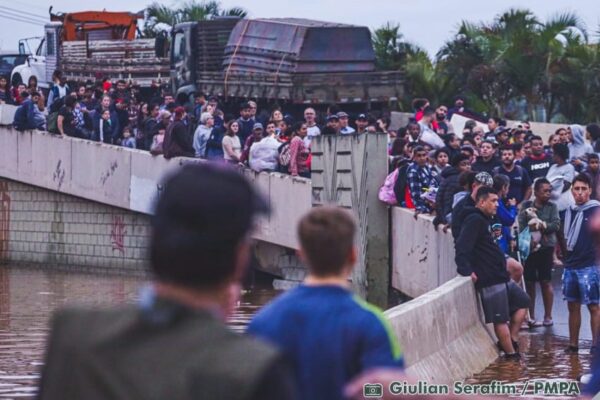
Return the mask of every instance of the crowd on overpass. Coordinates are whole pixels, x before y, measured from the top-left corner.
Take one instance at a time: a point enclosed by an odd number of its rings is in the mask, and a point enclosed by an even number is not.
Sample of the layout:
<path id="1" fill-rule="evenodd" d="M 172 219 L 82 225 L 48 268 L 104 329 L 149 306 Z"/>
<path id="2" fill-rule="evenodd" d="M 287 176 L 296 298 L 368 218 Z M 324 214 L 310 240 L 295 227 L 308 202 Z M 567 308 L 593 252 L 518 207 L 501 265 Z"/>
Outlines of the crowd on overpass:
<path id="1" fill-rule="evenodd" d="M 525 323 L 531 328 L 553 326 L 552 311 L 553 299 L 552 268 L 563 265 L 563 294 L 568 303 L 570 332 L 570 344 L 566 352 L 577 353 L 581 304 L 587 306 L 591 315 L 593 340 L 592 351 L 596 349 L 600 323 L 600 282 L 595 249 L 588 226 L 593 214 L 600 210 L 600 126 L 596 124 L 567 126 L 560 128 L 545 141 L 533 131 L 527 120 L 510 126 L 501 118 L 488 118 L 487 124 L 477 123 L 475 119 L 467 120 L 461 133 L 454 130 L 449 118 L 454 112 L 468 117 L 477 115 L 466 108 L 464 98 L 457 96 L 451 109 L 443 105 L 433 108 L 426 99 L 415 99 L 415 115 L 390 144 L 390 173 L 380 190 L 380 199 L 388 204 L 413 209 L 416 217 L 419 213 L 432 215 L 435 228 L 444 232 L 451 230 L 455 244 L 457 268 L 460 274 L 472 277 L 480 293 L 488 322 L 494 322 L 500 346 L 509 357 L 518 357 L 518 332 L 529 310 L 529 318 Z M 544 307 L 544 319 L 536 320 L 535 297 L 538 283 L 541 288 Z M 498 290 L 499 284 L 508 302 L 499 306 L 489 293 Z M 519 286 L 524 278 L 527 295 Z M 497 311 L 501 317 L 492 317 Z"/>
<path id="2" fill-rule="evenodd" d="M 47 93 L 39 89 L 35 77 L 30 78 L 29 85 L 21 84 L 14 88 L 8 88 L 6 79 L 0 79 L 0 101 L 19 106 L 15 116 L 14 125 L 18 130 L 35 129 L 46 130 L 52 133 L 144 150 L 169 158 L 181 156 L 194 157 L 245 165 L 257 171 L 277 171 L 303 177 L 310 177 L 311 161 L 311 140 L 319 134 L 346 134 L 389 131 L 390 119 L 384 116 L 376 118 L 366 113 L 350 115 L 335 105 L 330 105 L 325 113 L 318 113 L 312 106 L 302 110 L 302 115 L 292 115 L 290 111 L 276 105 L 259 110 L 255 100 L 227 104 L 218 97 L 200 93 L 191 98 L 185 95 L 175 96 L 164 87 L 156 86 L 149 92 L 142 93 L 123 79 L 113 83 L 106 79 L 94 83 L 90 82 L 78 84 L 71 88 L 60 71 L 55 71 L 53 85 Z"/>

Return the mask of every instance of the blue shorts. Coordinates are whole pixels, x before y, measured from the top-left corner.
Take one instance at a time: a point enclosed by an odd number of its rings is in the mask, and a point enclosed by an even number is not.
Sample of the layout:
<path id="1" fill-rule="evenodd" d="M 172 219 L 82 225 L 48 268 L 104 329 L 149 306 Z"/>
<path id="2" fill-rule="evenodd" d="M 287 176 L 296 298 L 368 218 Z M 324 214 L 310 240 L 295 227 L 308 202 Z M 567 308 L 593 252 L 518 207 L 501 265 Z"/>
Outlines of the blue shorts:
<path id="1" fill-rule="evenodd" d="M 565 268 L 563 272 L 562 281 L 563 296 L 565 300 L 586 305 L 593 304 L 598 304 L 600 300 L 600 276 L 597 266 L 589 266 L 591 267 L 579 268 L 580 269 Z"/>

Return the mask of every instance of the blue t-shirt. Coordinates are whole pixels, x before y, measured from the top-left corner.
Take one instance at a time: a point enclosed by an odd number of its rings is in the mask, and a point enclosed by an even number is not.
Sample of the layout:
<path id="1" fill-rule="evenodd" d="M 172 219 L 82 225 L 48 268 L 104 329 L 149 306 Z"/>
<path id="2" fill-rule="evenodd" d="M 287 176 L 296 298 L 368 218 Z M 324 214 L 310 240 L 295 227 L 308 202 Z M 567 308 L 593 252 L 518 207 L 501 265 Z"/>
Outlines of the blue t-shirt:
<path id="1" fill-rule="evenodd" d="M 568 251 L 565 261 L 565 268 L 583 268 L 597 265 L 596 260 L 596 249 L 594 240 L 592 234 L 589 229 L 589 220 L 595 212 L 599 210 L 600 207 L 595 207 L 584 211 L 584 219 L 581 226 L 581 230 L 576 243 L 572 251 Z M 564 226 L 565 211 L 560 213 L 562 224 Z M 574 223 L 574 220 L 577 214 L 572 212 L 571 222 Z"/>
<path id="2" fill-rule="evenodd" d="M 309 400 L 328 399 L 343 399 L 343 387 L 359 373 L 373 367 L 403 367 L 403 360 L 397 340 L 384 316 L 378 308 L 367 303 L 340 286 L 311 286 L 302 285 L 284 294 L 262 309 L 254 318 L 248 328 L 248 332 L 272 343 L 285 354 L 293 366 L 298 386 L 299 398 Z"/>

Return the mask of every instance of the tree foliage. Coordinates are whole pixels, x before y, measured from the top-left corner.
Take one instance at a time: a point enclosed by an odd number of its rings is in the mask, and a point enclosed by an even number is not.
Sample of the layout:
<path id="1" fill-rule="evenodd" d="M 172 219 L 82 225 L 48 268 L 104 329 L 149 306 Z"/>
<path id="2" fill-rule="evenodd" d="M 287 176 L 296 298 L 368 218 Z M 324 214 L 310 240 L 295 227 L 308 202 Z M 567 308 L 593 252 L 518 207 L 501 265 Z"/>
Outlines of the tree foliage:
<path id="1" fill-rule="evenodd" d="M 528 9 L 509 9 L 488 23 L 473 23 L 463 20 L 454 36 L 444 44 L 432 61 L 408 50 L 416 46 L 402 42 L 399 25 L 387 24 L 373 33 L 373 43 L 379 67 L 406 70 L 408 97 L 426 97 L 434 103 L 442 102 L 449 103 L 453 94 L 461 93 L 469 98 L 477 111 L 516 118 L 525 117 L 534 120 L 563 120 L 583 122 L 600 119 L 600 57 L 598 44 L 591 44 L 585 26 L 576 14 L 569 12 L 557 14 L 543 22 Z M 507 115 L 513 104 L 526 103 L 525 115 Z"/>
<path id="2" fill-rule="evenodd" d="M 154 37 L 158 32 L 158 27 L 163 26 L 173 27 L 176 24 L 184 22 L 206 20 L 226 16 L 243 18 L 247 16 L 247 11 L 240 7 L 235 7 L 228 9 L 222 9 L 220 2 L 212 0 L 208 1 L 202 1 L 190 0 L 179 5 L 170 7 L 158 2 L 154 2 L 146 8 L 146 15 L 144 29 L 144 35 L 147 37 Z"/>

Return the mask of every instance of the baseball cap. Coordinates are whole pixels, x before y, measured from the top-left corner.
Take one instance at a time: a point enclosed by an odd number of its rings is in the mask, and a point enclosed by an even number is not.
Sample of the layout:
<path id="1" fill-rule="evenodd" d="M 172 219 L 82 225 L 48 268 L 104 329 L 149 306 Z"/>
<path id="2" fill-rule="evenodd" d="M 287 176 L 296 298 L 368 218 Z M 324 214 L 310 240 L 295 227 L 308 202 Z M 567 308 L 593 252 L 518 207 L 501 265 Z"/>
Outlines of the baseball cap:
<path id="1" fill-rule="evenodd" d="M 331 114 L 333 115 L 329 115 L 327 118 L 327 121 L 333 120 L 336 119 L 334 120 L 339 120 L 339 117 L 335 114 Z"/>
<path id="2" fill-rule="evenodd" d="M 340 118 L 349 117 L 349 116 L 346 112 L 342 111 L 341 111 L 337 113 L 337 117 Z"/>
<path id="3" fill-rule="evenodd" d="M 263 123 L 258 122 L 253 125 L 253 130 L 255 130 L 259 129 L 263 130 L 264 128 L 262 124 Z"/>
<path id="4" fill-rule="evenodd" d="M 362 113 L 357 116 L 357 120 L 366 120 L 368 119 L 366 115 L 367 114 Z"/>
<path id="5" fill-rule="evenodd" d="M 480 172 L 475 175 L 475 180 L 480 183 L 486 186 L 492 187 L 493 185 L 493 179 L 491 175 L 489 173 L 485 172 Z"/>

